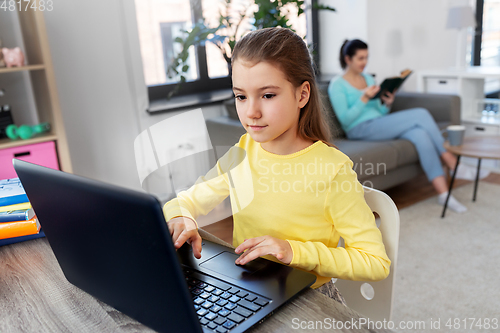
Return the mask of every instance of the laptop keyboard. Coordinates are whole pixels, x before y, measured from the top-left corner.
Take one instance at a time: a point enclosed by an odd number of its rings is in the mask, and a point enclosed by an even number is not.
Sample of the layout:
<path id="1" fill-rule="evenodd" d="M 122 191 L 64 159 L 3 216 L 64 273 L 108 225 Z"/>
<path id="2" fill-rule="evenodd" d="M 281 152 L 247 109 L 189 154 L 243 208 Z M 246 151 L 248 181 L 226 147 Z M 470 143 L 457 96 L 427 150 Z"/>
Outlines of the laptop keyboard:
<path id="1" fill-rule="evenodd" d="M 193 271 L 185 268 L 184 271 L 189 290 L 192 294 L 195 310 L 202 326 L 218 333 L 225 333 L 230 331 L 249 318 L 268 304 L 269 300 L 247 291 L 217 280 L 215 280 L 209 284 L 194 277 Z"/>

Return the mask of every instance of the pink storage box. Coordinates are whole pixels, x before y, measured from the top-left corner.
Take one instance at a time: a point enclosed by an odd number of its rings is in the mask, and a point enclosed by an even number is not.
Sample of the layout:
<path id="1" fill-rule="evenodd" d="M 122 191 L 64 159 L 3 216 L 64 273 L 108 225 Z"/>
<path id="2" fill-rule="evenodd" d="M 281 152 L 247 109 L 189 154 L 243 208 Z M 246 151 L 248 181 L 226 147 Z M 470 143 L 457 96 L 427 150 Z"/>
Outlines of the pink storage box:
<path id="1" fill-rule="evenodd" d="M 16 178 L 17 176 L 12 164 L 12 159 L 16 158 L 22 160 L 40 165 L 54 169 L 59 169 L 59 165 L 57 155 L 55 142 L 53 141 L 46 142 L 10 148 L 0 150 L 0 179 Z"/>

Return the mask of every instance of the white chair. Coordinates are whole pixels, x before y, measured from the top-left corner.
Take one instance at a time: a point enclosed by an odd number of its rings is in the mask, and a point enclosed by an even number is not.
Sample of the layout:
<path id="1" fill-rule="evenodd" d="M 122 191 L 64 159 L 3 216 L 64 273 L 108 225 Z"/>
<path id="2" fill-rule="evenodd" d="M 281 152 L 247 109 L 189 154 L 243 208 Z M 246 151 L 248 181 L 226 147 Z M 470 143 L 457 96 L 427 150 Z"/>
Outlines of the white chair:
<path id="1" fill-rule="evenodd" d="M 385 320 L 389 321 L 391 317 L 394 292 L 394 283 L 397 264 L 397 259 L 400 229 L 400 221 L 397 207 L 389 196 L 381 191 L 364 187 L 365 195 L 365 199 L 369 207 L 380 216 L 380 223 L 379 228 L 381 232 L 387 255 L 391 261 L 391 267 L 389 276 L 385 280 L 374 282 L 369 282 L 334 279 L 335 284 L 344 298 L 348 306 L 373 321 L 381 321 Z"/>

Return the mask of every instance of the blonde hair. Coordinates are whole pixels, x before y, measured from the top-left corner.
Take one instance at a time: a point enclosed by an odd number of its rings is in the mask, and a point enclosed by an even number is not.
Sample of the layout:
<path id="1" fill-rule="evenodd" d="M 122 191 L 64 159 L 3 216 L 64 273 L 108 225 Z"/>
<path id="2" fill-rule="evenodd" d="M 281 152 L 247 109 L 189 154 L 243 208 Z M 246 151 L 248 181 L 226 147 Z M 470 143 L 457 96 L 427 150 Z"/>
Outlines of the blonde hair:
<path id="1" fill-rule="evenodd" d="M 314 141 L 321 141 L 330 146 L 334 146 L 330 143 L 331 135 L 328 120 L 320 98 L 320 94 L 316 83 L 313 63 L 307 46 L 302 38 L 289 29 L 276 27 L 257 30 L 249 33 L 239 40 L 235 46 L 231 59 L 233 65 L 238 58 L 254 63 L 263 62 L 268 62 L 277 66 L 285 75 L 288 81 L 292 83 L 295 88 L 300 87 L 305 81 L 309 82 L 310 88 L 310 95 L 309 100 L 306 105 L 302 108 L 299 117 L 299 123 L 298 130 L 299 134 L 302 138 Z"/>

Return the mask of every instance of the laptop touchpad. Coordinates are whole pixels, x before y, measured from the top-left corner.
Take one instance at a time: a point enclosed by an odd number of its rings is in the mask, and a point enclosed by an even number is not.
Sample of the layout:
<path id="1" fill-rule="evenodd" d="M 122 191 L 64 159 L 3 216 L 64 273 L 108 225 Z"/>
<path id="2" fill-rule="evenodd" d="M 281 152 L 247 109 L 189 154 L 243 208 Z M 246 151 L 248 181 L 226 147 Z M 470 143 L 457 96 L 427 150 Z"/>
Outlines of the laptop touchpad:
<path id="1" fill-rule="evenodd" d="M 258 271 L 265 267 L 267 263 L 264 259 L 258 258 L 244 265 L 239 265 L 235 264 L 235 261 L 240 255 L 225 251 L 218 255 L 200 264 L 201 267 L 205 268 L 234 279 L 240 279 L 246 276 L 253 274 Z"/>

